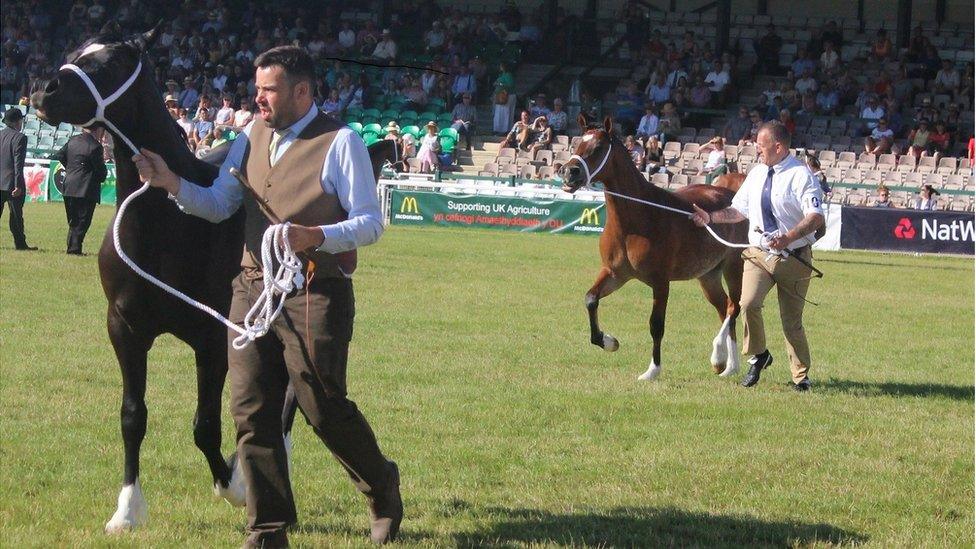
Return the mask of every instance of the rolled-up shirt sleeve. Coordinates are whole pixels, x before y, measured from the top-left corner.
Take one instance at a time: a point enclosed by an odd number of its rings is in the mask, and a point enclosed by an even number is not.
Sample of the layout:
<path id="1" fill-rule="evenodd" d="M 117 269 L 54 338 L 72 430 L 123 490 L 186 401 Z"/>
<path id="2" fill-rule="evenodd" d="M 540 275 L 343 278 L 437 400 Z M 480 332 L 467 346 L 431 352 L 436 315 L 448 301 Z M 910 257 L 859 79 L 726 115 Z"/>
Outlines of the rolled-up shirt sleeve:
<path id="1" fill-rule="evenodd" d="M 233 142 L 226 158 L 220 167 L 218 176 L 209 187 L 200 186 L 197 182 L 192 182 L 182 178 L 179 192 L 175 198 L 178 205 L 185 212 L 202 218 L 215 223 L 220 222 L 228 218 L 237 211 L 243 200 L 243 192 L 237 179 L 230 174 L 230 169 L 235 168 L 239 169 L 247 146 L 247 135 L 243 132 Z"/>
<path id="2" fill-rule="evenodd" d="M 824 215 L 823 200 L 823 193 L 818 180 L 811 174 L 798 178 L 800 180 L 794 183 L 798 187 L 796 191 L 800 203 L 800 207 L 804 215 L 815 214 Z"/>
<path id="3" fill-rule="evenodd" d="M 371 244 L 377 241 L 383 232 L 382 216 L 376 190 L 376 183 L 369 154 L 362 139 L 351 130 L 345 128 L 339 131 L 327 156 L 323 168 L 323 187 L 326 192 L 335 192 L 342 207 L 349 214 L 347 219 L 334 224 L 320 226 L 324 236 L 324 241 L 319 250 L 331 253 L 340 253 Z"/>

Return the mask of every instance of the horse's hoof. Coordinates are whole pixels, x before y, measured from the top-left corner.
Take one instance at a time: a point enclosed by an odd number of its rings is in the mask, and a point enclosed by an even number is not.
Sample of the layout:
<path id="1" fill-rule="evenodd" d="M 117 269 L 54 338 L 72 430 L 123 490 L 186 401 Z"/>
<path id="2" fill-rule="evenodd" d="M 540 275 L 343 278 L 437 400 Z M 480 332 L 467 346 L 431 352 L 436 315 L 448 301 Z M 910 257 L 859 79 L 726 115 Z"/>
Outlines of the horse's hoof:
<path id="1" fill-rule="evenodd" d="M 608 334 L 604 334 L 603 339 L 603 349 L 608 352 L 616 352 L 619 348 L 619 343 L 616 338 Z"/>
<path id="2" fill-rule="evenodd" d="M 642 374 L 637 377 L 638 380 L 643 381 L 651 381 L 658 377 L 661 371 L 661 367 L 651 363 L 646 371 Z"/>
<path id="3" fill-rule="evenodd" d="M 135 529 L 145 524 L 148 518 L 148 509 L 138 481 L 133 484 L 124 486 L 120 492 L 118 499 L 117 510 L 105 526 L 105 533 L 110 534 L 116 534 Z"/>
<path id="4" fill-rule="evenodd" d="M 710 363 L 712 366 L 715 373 L 718 374 L 724 370 L 728 357 L 728 352 L 724 337 L 716 337 L 713 341 L 713 349 L 710 358 Z"/>
<path id="5" fill-rule="evenodd" d="M 231 505 L 235 507 L 244 507 L 246 502 L 246 488 L 242 468 L 239 466 L 236 452 L 229 457 L 227 461 L 232 473 L 230 481 L 226 487 L 222 485 L 219 481 L 214 483 L 214 494 L 224 499 Z"/>

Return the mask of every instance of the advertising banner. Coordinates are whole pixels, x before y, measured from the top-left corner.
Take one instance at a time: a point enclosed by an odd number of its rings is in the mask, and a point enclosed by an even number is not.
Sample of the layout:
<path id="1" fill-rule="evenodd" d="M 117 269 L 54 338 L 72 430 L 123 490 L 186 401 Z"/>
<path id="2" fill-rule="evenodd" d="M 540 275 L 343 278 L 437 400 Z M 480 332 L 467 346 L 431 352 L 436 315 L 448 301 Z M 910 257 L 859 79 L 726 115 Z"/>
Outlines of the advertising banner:
<path id="1" fill-rule="evenodd" d="M 931 211 L 904 209 L 843 207 L 842 214 L 841 247 L 847 249 L 858 249 L 934 253 L 946 253 L 974 255 L 974 214 L 969 212 Z"/>
<path id="2" fill-rule="evenodd" d="M 48 193 L 48 199 L 51 201 L 63 202 L 64 174 L 64 169 L 60 162 L 56 161 L 50 161 L 47 185 Z M 116 169 L 115 164 L 110 162 L 106 164 L 108 174 L 105 181 L 102 183 L 100 204 L 105 204 L 114 205 L 116 202 Z"/>
<path id="3" fill-rule="evenodd" d="M 602 234 L 605 219 L 605 204 L 601 202 L 550 200 L 475 195 L 467 196 L 424 191 L 408 191 L 393 188 L 391 193 L 390 223 L 400 225 L 430 225 L 450 227 L 470 227 L 512 231 L 587 234 Z"/>

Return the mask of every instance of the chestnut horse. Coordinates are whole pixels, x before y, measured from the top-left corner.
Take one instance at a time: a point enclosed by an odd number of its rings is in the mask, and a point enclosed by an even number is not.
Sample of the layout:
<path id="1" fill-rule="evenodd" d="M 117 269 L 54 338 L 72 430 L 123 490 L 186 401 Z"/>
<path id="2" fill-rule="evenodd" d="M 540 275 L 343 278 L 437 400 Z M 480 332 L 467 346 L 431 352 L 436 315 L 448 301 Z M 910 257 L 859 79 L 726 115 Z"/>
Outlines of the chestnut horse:
<path id="1" fill-rule="evenodd" d="M 728 188 L 693 184 L 672 193 L 648 183 L 634 164 L 625 147 L 612 129 L 612 121 L 608 116 L 602 127 L 590 127 L 582 114 L 578 121 L 585 133 L 573 156 L 562 168 L 563 190 L 571 193 L 597 179 L 603 183 L 606 193 L 606 224 L 600 239 L 602 269 L 584 299 L 589 316 L 591 343 L 611 352 L 619 348 L 618 340 L 600 329 L 597 312 L 600 299 L 609 295 L 631 279 L 638 279 L 653 289 L 653 305 L 649 323 L 653 344 L 652 358 L 647 370 L 637 378 L 652 381 L 661 371 L 661 344 L 664 334 L 666 309 L 671 281 L 698 278 L 707 300 L 717 311 L 722 326 L 713 341 L 711 363 L 715 372 L 727 377 L 737 372 L 739 361 L 734 324 L 739 311 L 743 262 L 739 250 L 721 244 L 703 229 L 695 226 L 684 212 L 691 212 L 693 203 L 708 211 L 717 211 L 730 205 L 734 193 Z M 746 242 L 748 223 L 716 225 L 717 235 L 730 242 Z M 728 287 L 728 294 L 722 286 L 723 276 Z"/>
<path id="2" fill-rule="evenodd" d="M 244 483 L 234 456 L 225 461 L 220 452 L 221 436 L 220 422 L 221 396 L 227 370 L 227 330 L 220 322 L 190 307 L 142 279 L 121 260 L 114 249 L 111 225 L 103 240 L 98 259 L 101 281 L 108 303 L 108 332 L 122 372 L 121 428 L 124 445 L 124 475 L 116 512 L 106 525 L 106 531 L 113 532 L 137 527 L 147 519 L 147 507 L 139 483 L 139 455 L 147 424 L 146 389 L 148 351 L 157 337 L 169 332 L 195 350 L 197 404 L 193 427 L 194 441 L 204 455 L 212 473 L 215 492 L 236 505 L 244 505 Z M 133 202 L 120 226 L 119 238 L 123 249 L 137 264 L 162 281 L 226 316 L 229 310 L 232 278 L 239 273 L 243 240 L 243 209 L 224 222 L 215 224 L 182 212 L 163 190 L 152 188 Z M 203 163 L 187 149 L 185 136 L 167 112 L 149 60 L 144 53 L 155 41 L 156 30 L 123 39 L 114 21 L 66 58 L 86 74 L 102 98 L 122 91 L 105 110 L 104 118 L 138 147 L 144 147 L 161 155 L 177 175 L 206 186 L 215 179 L 227 148 L 214 150 Z M 86 125 L 96 112 L 96 101 L 79 74 L 64 66 L 44 88 L 30 98 L 40 118 L 53 125 L 63 122 Z M 108 128 L 114 135 L 118 205 L 142 185 L 131 159 L 132 152 L 114 128 Z M 377 178 L 384 161 L 399 161 L 396 144 L 384 140 L 369 149 Z M 292 399 L 284 412 L 284 433 L 289 434 L 296 406 Z"/>

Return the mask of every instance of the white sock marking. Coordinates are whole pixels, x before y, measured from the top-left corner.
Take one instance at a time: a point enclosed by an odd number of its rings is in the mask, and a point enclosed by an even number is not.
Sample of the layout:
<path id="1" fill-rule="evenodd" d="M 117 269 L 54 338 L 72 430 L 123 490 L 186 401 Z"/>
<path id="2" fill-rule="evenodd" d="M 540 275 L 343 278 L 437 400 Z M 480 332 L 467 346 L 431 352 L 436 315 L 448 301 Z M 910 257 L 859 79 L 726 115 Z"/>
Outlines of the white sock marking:
<path id="1" fill-rule="evenodd" d="M 124 486 L 119 493 L 116 511 L 105 527 L 105 532 L 110 534 L 119 533 L 134 529 L 145 524 L 148 518 L 148 509 L 138 479 L 133 484 Z"/>

